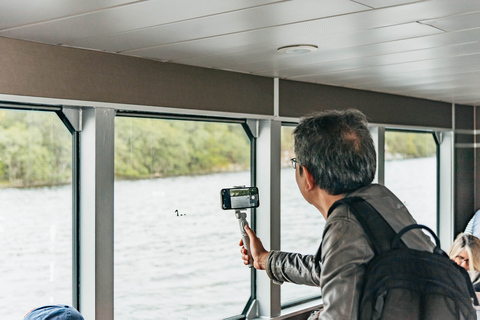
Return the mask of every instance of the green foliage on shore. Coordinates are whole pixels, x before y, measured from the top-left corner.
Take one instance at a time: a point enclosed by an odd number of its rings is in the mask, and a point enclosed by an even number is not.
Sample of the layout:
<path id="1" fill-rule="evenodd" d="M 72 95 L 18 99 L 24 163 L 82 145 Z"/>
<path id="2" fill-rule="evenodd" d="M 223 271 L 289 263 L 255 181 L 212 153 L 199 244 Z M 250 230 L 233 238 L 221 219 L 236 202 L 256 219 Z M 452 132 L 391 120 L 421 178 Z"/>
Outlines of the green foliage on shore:
<path id="1" fill-rule="evenodd" d="M 415 158 L 435 156 L 436 152 L 436 145 L 431 133 L 406 132 L 400 131 L 387 131 L 385 137 L 385 151 L 389 158 L 398 159 Z"/>
<path id="2" fill-rule="evenodd" d="M 216 172 L 248 170 L 250 163 L 250 142 L 241 125 L 211 122 L 170 120 L 124 117 L 117 117 L 115 121 L 115 175 L 117 179 L 138 179 L 184 175 L 204 174 Z M 44 186 L 65 184 L 71 182 L 72 148 L 71 135 L 55 113 L 51 112 L 43 112 L 0 110 L 0 187 L 21 187 Z M 411 133 L 388 131 L 386 135 L 386 151 L 390 158 L 404 158 L 425 157 L 434 155 L 436 149 L 431 134 Z M 292 127 L 282 127 L 282 165 L 289 166 L 289 159 L 294 157 Z"/>
<path id="3" fill-rule="evenodd" d="M 237 124 L 211 123 L 206 122 L 117 117 L 115 121 L 115 174 L 117 178 L 132 179 L 199 174 L 216 172 L 242 170 L 247 170 L 250 165 L 250 142 L 241 125 Z"/>
<path id="4" fill-rule="evenodd" d="M 11 187 L 25 187 L 62 184 L 71 180 L 71 136 L 55 113 L 0 110 L 0 186 Z"/>
<path id="5" fill-rule="evenodd" d="M 226 171 L 247 170 L 250 165 L 250 142 L 241 125 L 234 124 L 118 117 L 115 121 L 115 177 L 121 179 L 138 179 L 184 175 L 202 174 Z M 54 112 L 33 112 L 6 110 L 0 110 L 0 187 L 26 187 L 60 185 L 71 182 L 72 144 L 72 136 Z"/>
<path id="6" fill-rule="evenodd" d="M 293 130 L 296 128 L 292 126 L 282 126 L 281 131 L 281 167 L 286 167 L 291 165 L 290 159 L 295 157 L 294 148 L 294 143 Z"/>

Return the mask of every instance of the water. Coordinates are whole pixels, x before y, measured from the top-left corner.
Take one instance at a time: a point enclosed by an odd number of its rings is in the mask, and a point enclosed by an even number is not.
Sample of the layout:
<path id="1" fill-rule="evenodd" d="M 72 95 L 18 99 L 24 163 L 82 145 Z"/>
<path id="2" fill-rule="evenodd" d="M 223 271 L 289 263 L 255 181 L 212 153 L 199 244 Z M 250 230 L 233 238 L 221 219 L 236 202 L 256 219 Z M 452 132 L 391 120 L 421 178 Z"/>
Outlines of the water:
<path id="1" fill-rule="evenodd" d="M 119 181 L 115 183 L 115 255 L 114 260 L 115 284 L 115 320 L 156 319 L 220 319 L 241 313 L 250 295 L 250 269 L 242 265 L 238 244 L 240 237 L 238 224 L 233 212 L 220 210 L 220 188 L 241 184 L 249 185 L 249 172 L 238 172 L 201 176 L 131 181 Z M 71 187 L 62 187 L 30 189 L 0 189 L 0 216 L 0 280 L 0 319 L 21 319 L 31 308 L 52 303 L 72 304 L 71 266 Z M 294 180 L 294 170 L 286 167 L 282 172 L 282 250 L 313 254 L 318 248 L 324 223 L 321 214 L 303 199 Z M 431 223 L 435 213 L 435 183 L 419 174 L 429 174 L 435 166 L 435 158 L 393 161 L 387 163 L 387 183 L 407 205 L 419 222 Z M 286 284 L 282 286 L 282 302 L 318 293 L 320 289 Z"/>
<path id="2" fill-rule="evenodd" d="M 436 213 L 436 171 L 437 169 L 435 156 L 427 158 L 423 158 L 400 160 L 391 160 L 385 162 L 385 185 L 396 194 L 398 198 L 402 201 L 419 224 L 423 224 L 436 231 L 437 218 Z"/>
<path id="3" fill-rule="evenodd" d="M 241 313 L 250 295 L 250 269 L 242 264 L 239 252 L 240 231 L 234 211 L 223 211 L 220 206 L 220 189 L 237 185 L 248 185 L 249 172 L 240 172 L 203 176 L 131 181 L 120 181 L 115 184 L 115 319 L 220 319 Z"/>
<path id="4" fill-rule="evenodd" d="M 72 219 L 72 193 L 70 187 L 54 187 L 52 188 L 20 189 L 0 189 L 0 248 L 0 311 L 0 319 L 23 319 L 24 315 L 33 308 L 43 305 L 55 303 L 64 303 L 72 305 L 72 235 L 71 231 Z"/>

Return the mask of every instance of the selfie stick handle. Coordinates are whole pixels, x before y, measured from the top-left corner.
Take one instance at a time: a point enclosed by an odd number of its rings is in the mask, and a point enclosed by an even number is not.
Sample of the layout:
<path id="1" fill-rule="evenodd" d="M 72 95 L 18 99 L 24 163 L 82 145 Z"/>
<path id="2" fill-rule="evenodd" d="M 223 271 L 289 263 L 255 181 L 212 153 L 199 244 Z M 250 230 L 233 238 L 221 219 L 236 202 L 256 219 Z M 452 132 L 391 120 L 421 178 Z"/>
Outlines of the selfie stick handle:
<path id="1" fill-rule="evenodd" d="M 253 268 L 253 258 L 251 254 L 250 247 L 250 240 L 244 228 L 244 227 L 249 225 L 246 219 L 246 213 L 237 210 L 235 213 L 236 217 L 238 220 L 241 234 L 244 247 L 246 250 L 249 257 L 249 262 L 248 266 Z"/>

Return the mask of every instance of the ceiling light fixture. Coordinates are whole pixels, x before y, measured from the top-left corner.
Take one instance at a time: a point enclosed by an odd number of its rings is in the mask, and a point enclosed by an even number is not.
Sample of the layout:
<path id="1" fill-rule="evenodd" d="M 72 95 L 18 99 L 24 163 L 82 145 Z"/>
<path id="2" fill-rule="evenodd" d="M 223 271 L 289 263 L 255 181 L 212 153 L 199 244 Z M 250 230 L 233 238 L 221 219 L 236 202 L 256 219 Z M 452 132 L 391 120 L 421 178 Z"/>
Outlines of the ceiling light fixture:
<path id="1" fill-rule="evenodd" d="M 279 53 L 290 54 L 300 54 L 309 53 L 317 50 L 318 48 L 317 46 L 313 45 L 288 45 L 290 46 L 286 46 L 278 48 L 277 50 Z"/>

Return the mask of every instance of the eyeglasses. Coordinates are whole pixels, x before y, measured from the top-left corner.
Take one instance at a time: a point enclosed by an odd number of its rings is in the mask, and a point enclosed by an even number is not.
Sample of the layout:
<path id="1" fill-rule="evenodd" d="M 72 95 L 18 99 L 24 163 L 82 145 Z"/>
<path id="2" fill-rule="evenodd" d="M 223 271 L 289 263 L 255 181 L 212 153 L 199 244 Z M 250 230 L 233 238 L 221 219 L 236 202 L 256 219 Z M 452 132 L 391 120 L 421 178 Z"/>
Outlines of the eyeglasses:
<path id="1" fill-rule="evenodd" d="M 457 264 L 461 265 L 463 263 L 467 264 L 469 263 L 469 259 L 461 256 L 460 255 L 456 255 L 454 259 L 457 263 Z"/>
<path id="2" fill-rule="evenodd" d="M 453 260 L 454 260 L 456 264 L 468 270 L 470 269 L 469 260 L 469 259 L 459 255 L 455 256 Z"/>
<path id="3" fill-rule="evenodd" d="M 299 166 L 299 163 L 296 158 L 291 158 L 293 159 L 290 159 L 292 167 L 293 167 L 295 170 L 298 164 Z"/>

